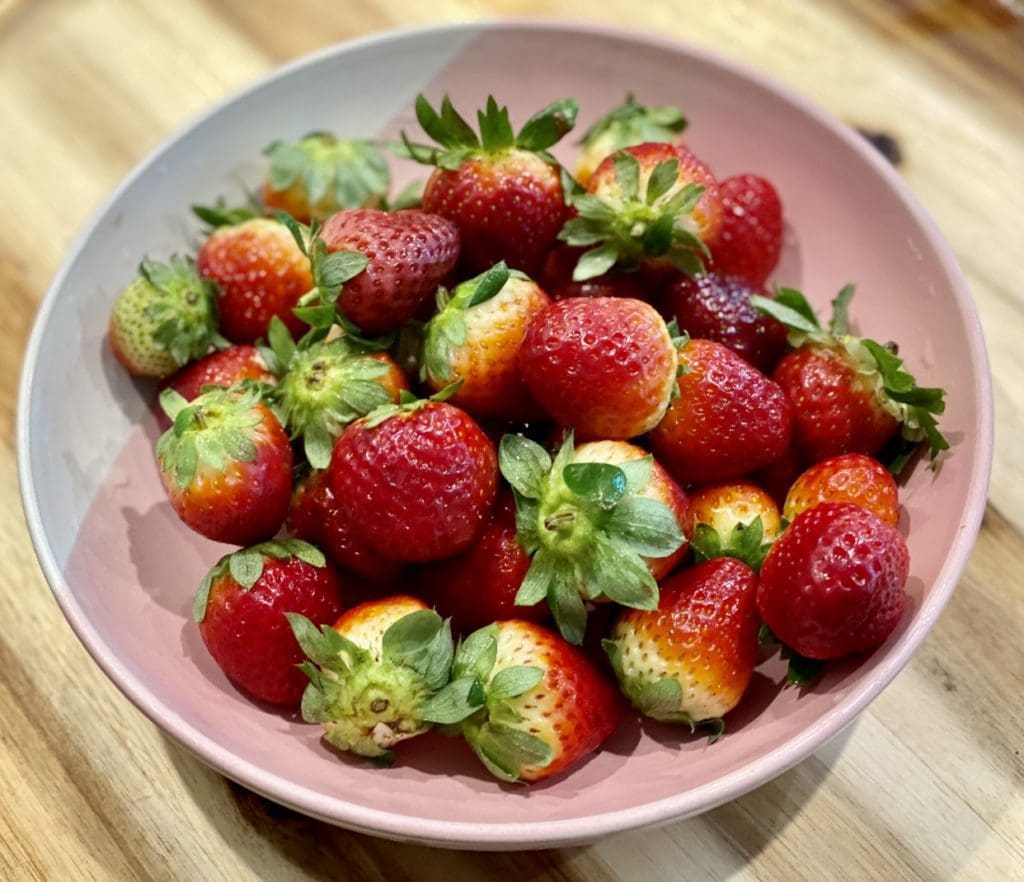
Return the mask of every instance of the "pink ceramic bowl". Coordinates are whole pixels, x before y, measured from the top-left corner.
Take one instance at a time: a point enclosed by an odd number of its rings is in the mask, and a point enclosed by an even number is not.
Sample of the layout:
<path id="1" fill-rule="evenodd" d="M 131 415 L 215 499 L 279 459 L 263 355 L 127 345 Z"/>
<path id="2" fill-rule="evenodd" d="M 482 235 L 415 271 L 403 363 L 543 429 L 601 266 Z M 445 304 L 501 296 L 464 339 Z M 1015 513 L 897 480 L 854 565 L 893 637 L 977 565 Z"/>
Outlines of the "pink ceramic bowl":
<path id="1" fill-rule="evenodd" d="M 985 350 L 971 297 L 946 243 L 902 181 L 856 134 L 798 96 L 758 74 L 704 51 L 650 37 L 558 24 L 475 24 L 402 31 L 339 46 L 288 66 L 211 112 L 156 151 L 118 188 L 74 248 L 46 298 L 31 338 L 22 383 L 18 430 L 21 485 L 29 527 L 43 570 L 68 620 L 99 664 L 132 701 L 167 733 L 229 777 L 279 802 L 333 823 L 378 835 L 456 847 L 505 848 L 565 845 L 700 813 L 760 785 L 812 753 L 857 716 L 907 662 L 952 593 L 980 524 L 990 466 L 992 409 Z M 201 575 L 225 549 L 192 534 L 177 521 L 164 497 L 151 458 L 157 430 L 149 409 L 153 388 L 133 383 L 114 363 L 104 339 L 109 308 L 142 255 L 167 256 L 196 238 L 188 207 L 257 182 L 262 171 L 259 149 L 276 138 L 325 127 L 354 136 L 392 135 L 414 125 L 411 102 L 421 89 L 434 99 L 447 90 L 458 107 L 479 107 L 489 91 L 507 103 L 518 121 L 550 100 L 571 94 L 580 100 L 579 132 L 631 90 L 644 102 L 682 105 L 692 122 L 686 139 L 720 176 L 755 170 L 774 181 L 786 204 L 787 247 L 777 280 L 800 287 L 822 307 L 847 280 L 859 285 L 852 312 L 862 333 L 901 340 L 901 353 L 923 384 L 945 386 L 950 404 L 942 424 L 953 446 L 936 475 L 919 465 L 901 493 L 912 563 L 907 614 L 891 639 L 869 658 L 835 667 L 807 694 L 781 689 L 778 660 L 765 662 L 723 740 L 712 746 L 666 727 L 627 722 L 601 752 L 570 774 L 538 787 L 505 787 L 491 780 L 461 743 L 430 735 L 403 746 L 396 766 L 386 770 L 332 753 L 320 743 L 317 728 L 258 708 L 238 694 L 209 659 L 188 614 Z"/>

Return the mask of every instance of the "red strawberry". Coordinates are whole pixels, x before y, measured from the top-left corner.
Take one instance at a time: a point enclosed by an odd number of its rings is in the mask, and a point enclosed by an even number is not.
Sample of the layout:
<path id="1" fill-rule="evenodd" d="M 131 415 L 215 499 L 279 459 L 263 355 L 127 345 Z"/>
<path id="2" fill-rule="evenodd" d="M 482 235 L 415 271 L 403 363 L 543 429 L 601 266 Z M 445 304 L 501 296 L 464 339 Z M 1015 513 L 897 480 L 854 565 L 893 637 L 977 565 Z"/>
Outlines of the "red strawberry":
<path id="1" fill-rule="evenodd" d="M 450 221 L 437 215 L 415 210 L 388 212 L 371 209 L 353 209 L 336 213 L 327 220 L 319 234 L 330 253 L 353 250 L 362 253 L 369 262 L 364 271 L 345 281 L 337 302 L 342 313 L 366 333 L 383 333 L 395 330 L 417 314 L 422 305 L 434 294 L 439 284 L 455 265 L 459 254 L 459 229 Z"/>
<path id="2" fill-rule="evenodd" d="M 302 699 L 302 714 L 305 721 L 323 725 L 325 740 L 333 746 L 363 756 L 391 760 L 394 745 L 428 731 L 431 725 L 431 698 L 448 683 L 454 650 L 449 623 L 413 597 L 399 595 L 364 603 L 345 612 L 332 627 L 326 624 L 319 629 L 302 615 L 288 615 L 294 634 L 310 661 L 300 666 L 310 680 Z"/>
<path id="3" fill-rule="evenodd" d="M 346 508 L 338 503 L 331 490 L 327 472 L 320 469 L 298 484 L 293 494 L 287 522 L 288 529 L 295 537 L 306 540 L 320 547 L 334 564 L 343 570 L 350 571 L 375 582 L 386 582 L 395 579 L 401 571 L 401 566 L 389 557 L 381 556 L 356 538 Z"/>
<path id="4" fill-rule="evenodd" d="M 266 337 L 270 320 L 274 315 L 281 319 L 293 336 L 298 337 L 307 327 L 292 311 L 301 297 L 314 286 L 308 261 L 287 227 L 278 221 L 265 218 L 254 218 L 240 223 L 217 227 L 201 246 L 198 256 L 199 275 L 216 283 L 221 333 L 235 343 L 251 343 Z"/>
<path id="5" fill-rule="evenodd" d="M 532 561 L 516 541 L 515 502 L 509 494 L 498 501 L 490 518 L 470 548 L 455 557 L 425 565 L 420 572 L 420 588 L 442 616 L 450 617 L 455 632 L 467 634 L 496 620 L 515 617 L 542 623 L 550 615 L 546 601 L 542 600 L 531 606 L 516 606 L 515 598 Z"/>
<path id="6" fill-rule="evenodd" d="M 739 559 L 756 571 L 760 566 L 771 542 L 781 529 L 780 512 L 771 497 L 762 489 L 746 482 L 736 482 L 700 488 L 692 493 L 690 510 L 692 521 L 691 532 L 695 557 L 698 561 L 727 556 Z"/>
<path id="7" fill-rule="evenodd" d="M 520 350 L 520 366 L 530 392 L 551 416 L 564 426 L 572 426 L 583 437 L 612 439 L 628 439 L 653 429 L 665 412 L 674 388 L 677 366 L 676 348 L 669 330 L 654 308 L 640 301 L 626 298 L 572 298 L 555 303 L 535 318 L 528 329 Z"/>
<path id="8" fill-rule="evenodd" d="M 583 651 L 571 645 L 538 624 L 520 620 L 501 621 L 475 632 L 460 645 L 452 669 L 451 694 L 469 696 L 441 722 L 460 722 L 467 742 L 491 773 L 503 781 L 536 781 L 554 777 L 599 748 L 615 729 L 622 715 L 621 698 Z M 482 693 L 482 699 L 474 702 L 471 697 Z"/>
<path id="9" fill-rule="evenodd" d="M 758 309 L 779 319 L 791 329 L 790 342 L 796 349 L 780 360 L 773 374 L 794 407 L 794 446 L 807 464 L 851 452 L 875 455 L 898 432 L 910 445 L 927 440 L 933 465 L 938 453 L 949 445 L 938 429 L 935 416 L 944 410 L 944 389 L 919 387 L 895 354 L 895 343 L 884 347 L 875 341 L 850 335 L 846 309 L 853 294 L 853 286 L 847 285 L 833 302 L 834 314 L 828 329 L 822 328 L 812 307 L 799 291 L 783 288 L 774 299 L 755 297 L 751 301 Z M 893 469 L 897 472 L 910 456 L 904 449 Z"/>
<path id="10" fill-rule="evenodd" d="M 405 142 L 413 160 L 438 166 L 427 182 L 423 196 L 423 208 L 453 220 L 461 233 L 463 265 L 468 273 L 480 273 L 503 259 L 509 266 L 535 276 L 564 222 L 567 212 L 557 163 L 546 151 L 573 127 L 577 110 L 576 102 L 568 98 L 554 103 L 534 115 L 516 136 L 513 132 L 506 107 L 499 108 L 492 96 L 488 98 L 486 110 L 478 114 L 480 133 L 479 138 L 444 96 L 439 115 L 421 94 L 416 101 L 417 118 L 425 132 L 440 145 L 439 149 Z"/>
<path id="11" fill-rule="evenodd" d="M 173 509 L 188 526 L 214 541 L 245 545 L 273 537 L 285 519 L 291 494 L 293 457 L 288 438 L 274 414 L 259 399 L 258 390 L 235 388 L 207 390 L 190 403 L 169 388 L 161 394 L 161 404 L 174 424 L 159 438 L 156 453 L 161 476 Z"/>
<path id="12" fill-rule="evenodd" d="M 764 292 L 739 278 L 709 273 L 692 277 L 679 276 L 666 287 L 660 299 L 659 310 L 667 320 L 676 319 L 679 329 L 692 337 L 713 340 L 727 346 L 763 372 L 769 373 L 787 348 L 787 330 L 781 323 L 755 309 L 750 302 L 750 296 Z"/>
<path id="13" fill-rule="evenodd" d="M 739 276 L 756 286 L 763 285 L 778 262 L 783 242 L 783 219 L 781 202 L 773 185 L 761 176 L 745 174 L 723 179 L 719 186 L 723 208 L 721 225 L 709 242 L 714 270 L 723 275 Z"/>
<path id="14" fill-rule="evenodd" d="M 263 152 L 271 159 L 262 193 L 263 204 L 270 212 L 283 211 L 302 223 L 324 219 L 340 209 L 380 206 L 388 192 L 391 180 L 387 163 L 372 142 L 337 138 L 328 133 L 319 132 L 308 135 L 297 142 L 274 142 Z"/>
<path id="15" fill-rule="evenodd" d="M 725 346 L 708 340 L 692 339 L 679 350 L 683 371 L 678 379 L 679 395 L 673 401 L 664 417 L 650 434 L 651 449 L 674 478 L 682 483 L 713 483 L 726 481 L 768 464 L 785 453 L 790 439 L 792 415 L 789 403 L 779 386 Z"/>
<path id="16" fill-rule="evenodd" d="M 659 608 L 649 611 L 623 610 L 612 627 L 611 636 L 604 644 L 621 687 L 631 703 L 646 715 L 667 722 L 680 722 L 693 727 L 700 723 L 712 724 L 712 740 L 719 736 L 723 728 L 720 718 L 738 704 L 750 681 L 757 660 L 759 619 L 756 604 L 757 578 L 751 568 L 733 558 L 717 558 L 681 571 L 663 582 Z"/>
<path id="17" fill-rule="evenodd" d="M 469 547 L 491 508 L 497 489 L 497 463 L 493 445 L 476 423 L 463 411 L 451 405 L 434 401 L 417 401 L 407 405 L 380 408 L 367 418 L 349 425 L 337 441 L 329 468 L 331 490 L 347 511 L 355 537 L 382 556 L 409 562 L 423 562 L 450 556 Z"/>
<path id="18" fill-rule="evenodd" d="M 434 393 L 459 380 L 461 384 L 448 400 L 477 417 L 497 417 L 513 421 L 527 421 L 541 415 L 542 411 L 530 394 L 520 372 L 518 357 L 520 347 L 530 321 L 552 302 L 535 283 L 514 270 L 511 274 L 502 262 L 483 275 L 457 286 L 449 298 L 443 291 L 439 296 L 440 311 L 425 326 L 421 378 Z"/>
<path id="19" fill-rule="evenodd" d="M 687 127 L 687 121 L 679 109 L 674 107 L 649 107 L 638 104 L 632 94 L 628 94 L 624 103 L 605 114 L 587 131 L 581 140 L 581 150 L 577 162 L 576 178 L 584 187 L 602 160 L 621 149 L 647 142 L 679 143 L 681 132 Z"/>
<path id="20" fill-rule="evenodd" d="M 266 542 L 223 557 L 207 574 L 196 596 L 193 611 L 201 636 L 212 657 L 236 686 L 259 700 L 283 706 L 298 706 L 307 680 L 297 666 L 304 657 L 284 614 L 297 612 L 321 624 L 335 621 L 342 608 L 342 584 L 316 548 L 296 540 Z"/>
<path id="21" fill-rule="evenodd" d="M 896 482 L 888 470 L 877 460 L 861 454 L 846 454 L 816 463 L 800 475 L 789 490 L 785 500 L 784 517 L 791 522 L 802 512 L 824 502 L 849 502 L 867 509 L 894 528 L 899 522 L 899 502 Z"/>
<path id="22" fill-rule="evenodd" d="M 702 256 L 708 255 L 706 243 L 715 233 L 721 221 L 721 205 L 717 184 L 708 167 L 684 147 L 657 141 L 629 147 L 606 158 L 588 181 L 587 192 L 569 197 L 577 216 L 568 221 L 558 237 L 573 246 L 593 246 L 580 257 L 573 277 L 576 282 L 602 275 L 614 266 L 628 270 L 644 266 L 693 274 L 704 270 Z"/>
<path id="23" fill-rule="evenodd" d="M 624 441 L 595 441 L 579 445 L 575 450 L 574 461 L 580 463 L 602 463 L 618 466 L 628 463 L 649 462 L 650 472 L 649 478 L 637 491 L 637 497 L 653 500 L 666 507 L 673 515 L 684 540 L 677 550 L 667 556 L 643 558 L 653 578 L 659 581 L 669 574 L 684 558 L 689 547 L 687 538 L 693 535 L 690 527 L 690 505 L 687 495 L 662 466 L 644 449 Z"/>
<path id="24" fill-rule="evenodd" d="M 212 353 L 186 366 L 165 380 L 160 389 L 171 388 L 187 401 L 191 401 L 200 394 L 204 386 L 229 387 L 246 379 L 266 383 L 275 383 L 275 377 L 267 368 L 255 347 L 247 344 L 237 344 Z M 158 413 L 158 421 L 163 429 L 169 428 L 171 422 L 162 411 Z"/>
<path id="25" fill-rule="evenodd" d="M 175 256 L 166 264 L 145 260 L 140 264 L 137 278 L 123 290 L 115 303 L 110 317 L 108 339 L 114 355 L 126 370 L 135 376 L 158 378 L 166 377 L 188 362 L 206 354 L 217 337 L 217 314 L 212 286 L 198 278 L 193 260 Z"/>
<path id="26" fill-rule="evenodd" d="M 656 288 L 647 281 L 641 273 L 620 273 L 610 272 L 579 282 L 573 281 L 573 271 L 585 249 L 559 243 L 546 256 L 539 280 L 546 293 L 555 301 L 576 297 L 627 297 L 640 300 L 650 301 Z"/>
<path id="27" fill-rule="evenodd" d="M 851 503 L 824 503 L 800 513 L 773 546 L 762 566 L 757 601 L 762 618 L 775 636 L 795 652 L 812 659 L 833 659 L 872 650 L 883 643 L 899 622 L 904 604 L 904 587 L 908 576 L 909 556 L 901 534 L 867 510 Z"/>
<path id="28" fill-rule="evenodd" d="M 652 458 L 628 444 L 609 442 L 581 446 L 584 461 L 577 461 L 571 431 L 554 460 L 541 445 L 517 435 L 505 435 L 498 450 L 502 474 L 516 493 L 518 543 L 533 560 L 516 596 L 516 604 L 531 605 L 546 597 L 562 636 L 574 644 L 583 643 L 587 618 L 586 600 L 609 600 L 637 608 L 653 609 L 657 604 L 658 586 L 653 573 L 663 570 L 657 559 L 677 560 L 676 553 L 685 546 L 685 496 L 656 468 Z"/>

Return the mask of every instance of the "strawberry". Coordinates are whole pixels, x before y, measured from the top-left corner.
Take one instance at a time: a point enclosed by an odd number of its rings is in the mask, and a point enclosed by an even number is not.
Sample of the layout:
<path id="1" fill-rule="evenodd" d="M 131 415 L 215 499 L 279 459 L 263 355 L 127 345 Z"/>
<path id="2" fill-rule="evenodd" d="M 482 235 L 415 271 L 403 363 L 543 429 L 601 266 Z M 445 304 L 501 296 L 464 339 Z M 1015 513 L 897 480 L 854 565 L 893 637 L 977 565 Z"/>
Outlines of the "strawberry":
<path id="1" fill-rule="evenodd" d="M 826 502 L 800 513 L 774 544 L 761 569 L 756 602 L 766 625 L 777 638 L 801 656 L 821 660 L 834 659 L 875 649 L 884 642 L 900 620 L 905 600 L 904 587 L 908 576 L 909 558 L 905 543 L 899 533 L 868 510 L 847 502 Z"/>
<path id="2" fill-rule="evenodd" d="M 313 468 L 324 469 L 329 464 L 334 442 L 348 424 L 385 404 L 397 404 L 403 390 L 408 390 L 408 382 L 396 363 L 386 352 L 372 351 L 377 344 L 348 335 L 322 340 L 316 332 L 306 336 L 296 345 L 281 323 L 272 321 L 269 334 L 270 350 L 263 350 L 266 362 L 279 378 L 274 397 L 284 424 L 294 438 L 301 437 L 306 458 Z"/>
<path id="3" fill-rule="evenodd" d="M 379 554 L 400 561 L 423 562 L 451 556 L 469 547 L 494 503 L 497 487 L 497 468 L 494 447 L 482 430 L 465 412 L 449 404 L 430 400 L 385 406 L 347 427 L 338 439 L 329 467 L 331 491 L 346 509 L 355 537 Z"/>
<path id="4" fill-rule="evenodd" d="M 444 723 L 459 723 L 464 737 L 488 770 L 500 780 L 532 782 L 554 777 L 599 748 L 615 729 L 622 715 L 621 700 L 615 689 L 583 652 L 536 623 L 520 620 L 504 620 L 478 630 L 459 645 L 452 668 L 452 683 L 432 701 L 432 718 Z"/>
<path id="5" fill-rule="evenodd" d="M 677 368 L 676 348 L 671 333 L 655 309 L 642 301 L 625 298 L 572 298 L 552 304 L 532 321 L 522 342 L 518 361 L 528 388 L 547 413 L 564 426 L 573 426 L 581 436 L 610 439 L 627 439 L 648 431 L 659 422 L 667 409 L 674 387 Z"/>
<path id="6" fill-rule="evenodd" d="M 273 412 L 261 402 L 256 388 L 234 387 L 227 389 L 211 388 L 189 403 L 171 388 L 161 393 L 161 406 L 174 423 L 157 442 L 156 454 L 161 477 L 175 512 L 188 526 L 212 540 L 245 546 L 274 536 L 285 519 L 291 494 L 293 457 L 288 438 Z"/>
<path id="7" fill-rule="evenodd" d="M 379 555 L 356 538 L 346 508 L 338 503 L 331 490 L 327 471 L 318 469 L 297 484 L 293 494 L 286 525 L 291 535 L 317 545 L 338 568 L 356 574 L 375 583 L 388 582 L 395 579 L 401 571 L 400 565 L 390 558 Z"/>
<path id="8" fill-rule="evenodd" d="M 196 596 L 192 612 L 204 643 L 218 665 L 235 685 L 258 700 L 288 707 L 298 706 L 307 680 L 297 667 L 304 655 L 294 638 L 285 613 L 300 613 L 318 623 L 333 622 L 342 610 L 342 585 L 317 548 L 296 540 L 264 542 L 223 557 L 206 575 Z"/>
<path id="9" fill-rule="evenodd" d="M 742 562 L 728 557 L 703 562 L 677 573 L 663 583 L 660 603 L 656 610 L 623 610 L 613 625 L 610 638 L 603 642 L 622 690 L 634 706 L 644 714 L 660 721 L 684 723 L 693 728 L 702 723 L 710 728 L 713 742 L 725 728 L 721 718 L 738 704 L 751 679 L 757 661 L 759 620 L 756 603 L 757 579 L 753 571 Z"/>
<path id="10" fill-rule="evenodd" d="M 489 96 L 485 111 L 478 113 L 479 137 L 444 96 L 438 113 L 421 94 L 416 101 L 416 116 L 423 129 L 440 147 L 413 144 L 403 132 L 405 146 L 413 160 L 437 167 L 428 180 L 423 195 L 423 209 L 453 220 L 461 233 L 463 268 L 469 273 L 479 273 L 503 260 L 511 267 L 534 277 L 562 226 L 567 213 L 557 161 L 546 151 L 573 128 L 578 107 L 573 99 L 557 101 L 531 117 L 516 136 L 510 123 L 508 111 Z"/>
<path id="11" fill-rule="evenodd" d="M 903 446 L 888 465 L 897 474 L 909 458 L 914 445 L 927 441 L 933 468 L 939 453 L 949 447 L 937 426 L 935 416 L 944 412 L 944 389 L 918 387 L 895 353 L 895 343 L 884 346 L 870 339 L 851 335 L 846 311 L 854 289 L 848 284 L 833 301 L 833 317 L 827 330 L 822 327 L 813 309 L 801 292 L 782 287 L 774 299 L 752 297 L 752 304 L 790 327 L 790 344 L 796 348 L 780 360 L 772 374 L 794 406 L 794 446 L 807 464 L 852 452 L 874 456 L 899 431 Z"/>
<path id="12" fill-rule="evenodd" d="M 589 246 L 577 264 L 573 277 L 576 282 L 602 275 L 614 266 L 628 270 L 644 267 L 659 267 L 693 274 L 704 270 L 703 258 L 709 254 L 706 244 L 720 225 L 721 204 L 715 179 L 708 167 L 683 146 L 652 142 L 626 148 L 604 159 L 587 183 L 587 192 L 573 194 L 568 198 L 577 215 L 567 222 L 558 237 L 572 246 Z"/>
<path id="13" fill-rule="evenodd" d="M 557 301 L 574 297 L 628 297 L 640 300 L 650 301 L 654 290 L 647 282 L 641 273 L 610 272 L 579 282 L 573 281 L 573 272 L 578 261 L 585 249 L 559 243 L 546 255 L 539 281 L 541 285 L 550 298 Z"/>
<path id="14" fill-rule="evenodd" d="M 638 451 L 623 452 L 618 446 L 591 446 L 583 452 L 595 461 L 577 462 L 571 431 L 553 461 L 541 445 L 517 435 L 505 435 L 499 447 L 500 470 L 515 492 L 518 542 L 533 561 L 516 596 L 516 604 L 531 605 L 546 597 L 562 636 L 574 644 L 583 642 L 587 615 L 585 600 L 606 599 L 637 608 L 653 609 L 657 604 L 658 585 L 645 559 L 671 557 L 684 545 L 686 538 L 676 512 L 682 512 L 682 498 L 669 490 L 675 510 L 661 501 L 659 487 L 648 488 L 655 471 L 651 457 L 632 458 Z M 616 462 L 598 461 L 602 453 Z"/>
<path id="15" fill-rule="evenodd" d="M 514 421 L 527 421 L 540 415 L 541 411 L 527 389 L 520 371 L 518 353 L 529 322 L 552 302 L 536 284 L 517 271 L 510 271 L 501 262 L 486 273 L 456 287 L 449 298 L 442 288 L 439 292 L 439 312 L 426 324 L 420 375 L 429 389 L 436 392 L 456 381 L 462 382 L 449 400 L 475 416 L 496 417 Z"/>
<path id="16" fill-rule="evenodd" d="M 644 106 L 636 102 L 632 94 L 627 94 L 625 102 L 600 118 L 584 135 L 580 143 L 582 148 L 577 161 L 576 179 L 585 186 L 595 170 L 604 159 L 619 150 L 647 142 L 678 143 L 688 123 L 679 109 L 674 107 Z"/>
<path id="17" fill-rule="evenodd" d="M 645 467 L 649 462 L 650 472 L 648 480 L 640 485 L 637 496 L 655 501 L 663 505 L 672 513 L 683 536 L 684 540 L 677 550 L 665 557 L 648 557 L 642 558 L 656 581 L 660 581 L 680 563 L 689 548 L 687 537 L 693 534 L 688 527 L 690 520 L 690 505 L 687 495 L 662 466 L 644 449 L 624 441 L 593 441 L 576 446 L 573 460 L 578 463 L 604 463 L 616 466 L 643 461 Z"/>
<path id="18" fill-rule="evenodd" d="M 338 210 L 361 207 L 377 207 L 382 204 L 390 186 L 390 174 L 385 160 L 371 142 L 337 138 L 328 133 L 315 132 L 296 142 L 274 142 L 263 151 L 270 161 L 262 193 L 262 203 L 269 212 L 283 211 L 303 223 L 324 219 Z"/>
<path id="19" fill-rule="evenodd" d="M 362 253 L 368 262 L 364 271 L 345 279 L 336 302 L 343 315 L 365 332 L 377 334 L 394 331 L 414 316 L 435 291 L 440 283 L 455 266 L 460 251 L 459 230 L 451 221 L 438 215 L 416 210 L 388 212 L 366 208 L 341 211 L 328 218 L 320 232 L 328 255 L 353 251 Z M 314 275 L 318 264 L 314 259 Z"/>
<path id="20" fill-rule="evenodd" d="M 712 263 L 716 273 L 742 277 L 755 286 L 762 286 L 778 263 L 783 241 L 783 218 L 781 202 L 773 185 L 765 178 L 750 174 L 743 174 L 724 179 L 719 184 L 722 206 L 722 223 L 708 243 L 712 256 Z"/>
<path id="21" fill-rule="evenodd" d="M 234 343 L 251 343 L 266 336 L 270 319 L 276 315 L 296 338 L 305 330 L 305 325 L 293 312 L 299 301 L 314 285 L 307 259 L 284 224 L 268 218 L 253 218 L 240 222 L 216 227 L 200 248 L 197 259 L 200 276 L 216 283 L 221 332 Z"/>
<path id="22" fill-rule="evenodd" d="M 691 529 L 695 559 L 699 561 L 726 556 L 738 558 L 757 572 L 771 543 L 782 527 L 778 508 L 766 491 L 745 481 L 700 488 L 692 493 L 690 501 Z"/>
<path id="23" fill-rule="evenodd" d="M 108 332 L 109 343 L 116 358 L 129 373 L 142 377 L 162 378 L 168 376 L 190 361 L 205 355 L 217 340 L 217 314 L 213 286 L 197 277 L 194 261 L 174 255 L 167 264 L 147 260 L 141 261 L 137 277 L 120 293 L 111 313 Z"/>
<path id="24" fill-rule="evenodd" d="M 390 762 L 394 745 L 430 730 L 430 700 L 448 681 L 454 650 L 449 623 L 414 597 L 399 595 L 360 604 L 344 613 L 332 626 L 317 627 L 301 614 L 287 616 L 297 639 L 309 661 L 300 666 L 310 681 L 302 698 L 303 720 L 323 725 L 325 740 L 337 749 Z"/>
<path id="25" fill-rule="evenodd" d="M 236 344 L 209 354 L 177 371 L 161 384 L 161 389 L 172 388 L 187 401 L 191 401 L 199 395 L 205 386 L 229 387 L 246 380 L 271 384 L 275 382 L 275 377 L 267 368 L 255 347 L 247 344 Z M 162 411 L 157 416 L 162 429 L 170 428 L 171 422 Z"/>
<path id="26" fill-rule="evenodd" d="M 853 453 L 831 458 L 815 464 L 802 473 L 792 485 L 786 497 L 783 514 L 790 523 L 802 512 L 824 502 L 849 502 L 867 509 L 891 526 L 897 526 L 899 519 L 899 502 L 896 482 L 888 470 L 878 461 L 862 454 Z"/>
<path id="27" fill-rule="evenodd" d="M 751 285 L 740 278 L 708 273 L 691 277 L 679 276 L 666 286 L 659 301 L 659 310 L 667 321 L 675 319 L 680 329 L 692 337 L 713 340 L 727 346 L 763 372 L 769 373 L 787 348 L 787 329 L 779 322 L 755 309 L 750 302 L 751 295 L 764 294 L 762 289 Z"/>
<path id="28" fill-rule="evenodd" d="M 650 433 L 651 448 L 672 476 L 681 483 L 713 483 L 727 481 L 768 464 L 785 453 L 790 439 L 792 415 L 789 403 L 778 385 L 724 345 L 709 340 L 693 339 L 684 343 L 679 353 L 683 371 L 678 378 L 679 397 L 674 398 L 663 419 Z"/>
<path id="29" fill-rule="evenodd" d="M 515 606 L 515 598 L 532 561 L 516 540 L 515 503 L 510 493 L 500 497 L 489 519 L 471 546 L 459 555 L 422 566 L 420 573 L 420 590 L 443 616 L 450 617 L 455 632 L 467 634 L 497 620 L 515 617 L 531 621 L 543 622 L 551 614 L 544 599 L 531 606 Z"/>

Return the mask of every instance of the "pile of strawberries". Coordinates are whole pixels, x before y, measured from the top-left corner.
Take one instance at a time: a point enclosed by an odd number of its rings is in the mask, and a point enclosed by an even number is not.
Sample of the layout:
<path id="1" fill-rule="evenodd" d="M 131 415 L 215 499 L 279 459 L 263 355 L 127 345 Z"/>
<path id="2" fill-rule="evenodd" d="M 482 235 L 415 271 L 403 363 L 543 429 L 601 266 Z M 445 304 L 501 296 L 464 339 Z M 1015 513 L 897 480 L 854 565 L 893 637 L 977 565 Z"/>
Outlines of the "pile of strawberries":
<path id="1" fill-rule="evenodd" d="M 765 643 L 780 643 L 794 682 L 808 682 L 828 660 L 871 651 L 885 641 L 901 618 L 909 561 L 899 522 L 897 474 L 921 448 L 934 460 L 947 445 L 937 427 L 944 392 L 916 386 L 895 349 L 852 334 L 846 316 L 853 288 L 840 291 L 826 326 L 797 290 L 764 288 L 782 250 L 783 208 L 771 182 L 751 174 L 720 180 L 680 139 L 687 122 L 676 108 L 642 106 L 630 97 L 586 132 L 574 178 L 548 151 L 575 126 L 576 101 L 558 100 L 514 131 L 506 109 L 490 98 L 473 128 L 445 98 L 437 109 L 420 95 L 415 112 L 432 145 L 405 136 L 391 150 L 434 168 L 421 195 L 408 189 L 389 205 L 390 170 L 376 144 L 319 134 L 268 148 L 269 171 L 257 206 L 195 208 L 209 229 L 196 257 L 144 262 L 113 308 L 109 338 L 116 357 L 132 374 L 161 379 L 158 466 L 171 504 L 184 523 L 206 537 L 238 547 L 214 565 L 196 594 L 194 616 L 206 646 L 233 684 L 257 701 L 297 708 L 336 748 L 388 759 L 397 743 L 432 729 L 463 737 L 491 773 L 506 781 L 554 776 L 599 747 L 630 706 L 650 717 L 721 735 L 724 716 L 740 702 Z"/>

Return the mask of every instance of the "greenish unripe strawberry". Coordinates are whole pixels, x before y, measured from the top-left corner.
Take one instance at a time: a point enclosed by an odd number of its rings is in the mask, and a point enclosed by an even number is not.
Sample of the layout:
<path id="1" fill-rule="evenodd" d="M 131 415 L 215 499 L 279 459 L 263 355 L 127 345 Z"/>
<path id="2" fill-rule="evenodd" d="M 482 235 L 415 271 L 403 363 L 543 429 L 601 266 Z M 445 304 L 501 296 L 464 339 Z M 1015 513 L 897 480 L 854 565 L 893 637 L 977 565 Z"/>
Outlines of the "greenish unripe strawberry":
<path id="1" fill-rule="evenodd" d="M 187 363 L 206 354 L 218 339 L 216 307 L 213 284 L 199 278 L 192 258 L 173 256 L 167 264 L 144 260 L 139 267 L 139 275 L 120 294 L 111 313 L 109 328 L 110 345 L 116 358 L 131 374 L 143 377 L 162 378 L 168 376 Z"/>

